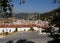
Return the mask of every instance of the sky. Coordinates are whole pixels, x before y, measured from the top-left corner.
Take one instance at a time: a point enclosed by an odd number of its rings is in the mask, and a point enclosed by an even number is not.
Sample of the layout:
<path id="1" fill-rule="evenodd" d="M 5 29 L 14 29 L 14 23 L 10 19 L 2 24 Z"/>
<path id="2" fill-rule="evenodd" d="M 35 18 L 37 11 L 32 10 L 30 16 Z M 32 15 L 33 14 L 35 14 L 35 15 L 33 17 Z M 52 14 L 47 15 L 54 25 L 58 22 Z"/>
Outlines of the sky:
<path id="1" fill-rule="evenodd" d="M 51 11 L 55 9 L 60 5 L 56 3 L 54 5 L 52 0 L 25 0 L 27 1 L 23 4 L 19 4 L 19 0 L 15 0 L 11 2 L 14 4 L 13 10 L 13 13 L 43 13 Z"/>

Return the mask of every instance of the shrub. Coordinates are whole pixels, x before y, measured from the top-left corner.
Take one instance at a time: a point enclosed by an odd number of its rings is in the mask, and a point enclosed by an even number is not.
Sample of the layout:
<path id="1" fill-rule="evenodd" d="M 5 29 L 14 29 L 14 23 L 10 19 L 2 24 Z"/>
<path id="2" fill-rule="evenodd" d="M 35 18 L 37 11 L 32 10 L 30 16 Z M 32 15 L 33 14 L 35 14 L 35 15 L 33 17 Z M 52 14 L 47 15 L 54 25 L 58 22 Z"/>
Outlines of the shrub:
<path id="1" fill-rule="evenodd" d="M 18 31 L 17 26 L 14 32 L 17 32 Z"/>
<path id="2" fill-rule="evenodd" d="M 6 37 L 8 34 L 8 32 L 5 32 Z"/>
<path id="3" fill-rule="evenodd" d="M 29 31 L 34 31 L 33 27 L 31 27 Z"/>

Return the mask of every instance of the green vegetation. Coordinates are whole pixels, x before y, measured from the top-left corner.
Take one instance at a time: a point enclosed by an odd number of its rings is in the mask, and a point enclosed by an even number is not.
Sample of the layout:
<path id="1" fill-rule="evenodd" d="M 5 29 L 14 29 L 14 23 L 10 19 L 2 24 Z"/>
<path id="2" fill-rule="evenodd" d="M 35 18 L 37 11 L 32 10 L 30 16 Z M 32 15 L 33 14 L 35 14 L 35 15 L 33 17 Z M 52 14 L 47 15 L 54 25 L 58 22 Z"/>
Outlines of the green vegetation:
<path id="1" fill-rule="evenodd" d="M 17 26 L 14 32 L 18 32 Z"/>
<path id="2" fill-rule="evenodd" d="M 43 20 L 49 20 L 47 21 L 51 20 L 56 16 L 58 16 L 57 12 L 58 14 L 60 12 L 59 9 L 60 11 L 60 8 L 58 8 L 49 12 L 44 13 L 40 15 L 40 19 Z M 59 11 L 59 12 L 58 12 L 58 11 Z"/>
<path id="3" fill-rule="evenodd" d="M 50 22 L 50 24 L 54 25 L 52 24 L 54 24 L 58 27 L 60 27 L 60 8 L 58 8 L 54 10 L 46 13 L 41 14 L 40 17 L 41 20 L 46 20 Z"/>
<path id="4" fill-rule="evenodd" d="M 8 9 L 10 13 L 9 14 L 10 17 L 12 13 L 12 10 L 13 4 L 11 4 L 9 3 L 13 0 L 0 0 L 0 5 L 1 9 L 0 7 L 1 11 L 2 11 L 2 9 L 4 13 L 4 17 L 9 17 L 8 16 L 8 13 L 7 15 L 8 12 L 7 11 Z M 7 9 L 7 7 L 8 7 L 8 8 Z M 5 15 L 6 15 L 7 16 L 5 16 Z M 1 12 L 1 13 L 2 13 L 2 12 Z"/>
<path id="5" fill-rule="evenodd" d="M 0 11 L 2 14 L 2 10 L 4 12 L 3 17 L 7 17 L 5 18 L 9 17 L 12 17 L 12 13 L 13 9 L 12 11 L 13 7 L 12 0 L 0 0 Z M 25 0 L 20 0 L 20 4 L 25 3 Z M 10 10 L 9 11 L 9 12 L 6 11 Z"/>
<path id="6" fill-rule="evenodd" d="M 5 32 L 4 35 L 7 36 L 8 34 L 8 32 Z"/>
<path id="7" fill-rule="evenodd" d="M 31 27 L 29 31 L 34 31 L 33 27 Z"/>

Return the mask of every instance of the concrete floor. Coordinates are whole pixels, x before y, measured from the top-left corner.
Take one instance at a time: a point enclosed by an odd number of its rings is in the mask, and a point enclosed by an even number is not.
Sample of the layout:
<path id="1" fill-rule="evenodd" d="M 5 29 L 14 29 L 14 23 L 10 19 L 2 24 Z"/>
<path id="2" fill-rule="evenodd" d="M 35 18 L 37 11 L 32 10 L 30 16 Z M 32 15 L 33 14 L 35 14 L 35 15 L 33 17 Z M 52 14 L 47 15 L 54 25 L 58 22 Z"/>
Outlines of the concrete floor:
<path id="1" fill-rule="evenodd" d="M 51 38 L 47 36 L 49 35 L 45 34 L 40 34 L 36 32 L 17 32 L 17 33 L 10 36 L 8 36 L 4 38 L 0 38 L 0 43 L 22 43 L 18 41 L 20 41 L 25 39 L 25 42 L 28 43 L 50 43 L 48 41 L 54 40 Z M 24 42 L 23 41 L 23 43 L 24 43 Z"/>

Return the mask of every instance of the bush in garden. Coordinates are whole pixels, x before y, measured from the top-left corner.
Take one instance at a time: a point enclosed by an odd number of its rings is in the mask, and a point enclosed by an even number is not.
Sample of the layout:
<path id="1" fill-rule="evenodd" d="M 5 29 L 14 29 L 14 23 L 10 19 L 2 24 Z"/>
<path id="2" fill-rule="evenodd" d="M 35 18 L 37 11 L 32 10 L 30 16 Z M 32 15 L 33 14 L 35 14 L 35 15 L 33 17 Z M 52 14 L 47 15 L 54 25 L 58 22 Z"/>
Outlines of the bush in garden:
<path id="1" fill-rule="evenodd" d="M 33 27 L 31 27 L 29 31 L 34 31 Z"/>
<path id="2" fill-rule="evenodd" d="M 6 37 L 8 34 L 8 32 L 5 32 Z"/>
<path id="3" fill-rule="evenodd" d="M 17 26 L 14 32 L 17 32 L 18 31 Z"/>

